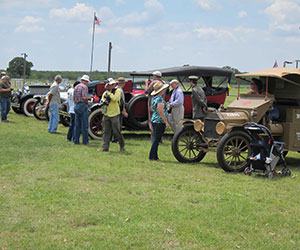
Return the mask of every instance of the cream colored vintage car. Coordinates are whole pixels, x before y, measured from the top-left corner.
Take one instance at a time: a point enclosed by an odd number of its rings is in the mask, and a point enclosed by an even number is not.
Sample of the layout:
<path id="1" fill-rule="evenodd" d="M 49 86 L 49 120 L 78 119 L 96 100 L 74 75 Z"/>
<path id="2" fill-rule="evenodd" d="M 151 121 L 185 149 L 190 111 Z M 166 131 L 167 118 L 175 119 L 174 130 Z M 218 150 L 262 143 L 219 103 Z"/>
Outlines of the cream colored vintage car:
<path id="1" fill-rule="evenodd" d="M 273 137 L 280 141 L 285 142 L 285 151 L 300 151 L 300 70 L 289 68 L 274 68 L 266 70 L 236 75 L 238 83 L 238 93 L 237 98 L 225 109 L 209 111 L 204 121 L 198 120 L 184 120 L 182 129 L 175 134 L 172 141 L 172 151 L 176 159 L 181 162 L 200 162 L 211 147 L 217 147 L 217 160 L 219 164 L 225 171 L 234 172 L 242 171 L 248 166 L 248 158 L 250 154 L 250 138 L 248 132 L 244 129 L 245 123 L 252 122 L 262 124 L 271 130 Z M 250 82 L 254 78 L 262 83 L 263 89 L 262 94 L 240 94 L 240 84 L 243 80 Z"/>

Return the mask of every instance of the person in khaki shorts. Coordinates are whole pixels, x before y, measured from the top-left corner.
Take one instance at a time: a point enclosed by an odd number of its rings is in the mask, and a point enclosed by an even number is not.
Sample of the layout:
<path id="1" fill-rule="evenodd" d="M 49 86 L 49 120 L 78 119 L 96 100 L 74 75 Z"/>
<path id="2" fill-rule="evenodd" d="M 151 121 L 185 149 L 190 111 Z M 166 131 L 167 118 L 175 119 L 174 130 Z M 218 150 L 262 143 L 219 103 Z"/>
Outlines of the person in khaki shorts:
<path id="1" fill-rule="evenodd" d="M 119 143 L 121 152 L 125 151 L 125 144 L 123 136 L 121 132 L 120 121 L 120 112 L 121 90 L 118 88 L 116 88 L 116 82 L 112 79 L 107 83 L 106 88 L 107 90 L 102 94 L 101 102 L 105 104 L 102 106 L 103 116 L 103 125 L 104 129 L 103 136 L 103 143 L 102 150 L 105 152 L 109 151 L 109 146 L 112 133 L 115 136 Z"/>

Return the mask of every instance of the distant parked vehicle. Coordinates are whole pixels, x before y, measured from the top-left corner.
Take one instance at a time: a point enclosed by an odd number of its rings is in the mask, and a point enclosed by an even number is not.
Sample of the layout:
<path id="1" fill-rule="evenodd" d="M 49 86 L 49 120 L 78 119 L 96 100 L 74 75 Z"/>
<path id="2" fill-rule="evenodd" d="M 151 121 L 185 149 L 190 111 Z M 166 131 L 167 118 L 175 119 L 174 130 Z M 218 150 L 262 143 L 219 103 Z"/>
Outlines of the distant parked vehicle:
<path id="1" fill-rule="evenodd" d="M 34 106 L 37 100 L 37 99 L 33 98 L 35 94 L 36 95 L 41 95 L 46 94 L 49 90 L 49 86 L 47 85 L 24 85 L 22 89 L 18 89 L 17 91 L 12 94 L 11 100 L 11 104 L 12 108 L 16 113 L 20 114 L 24 114 L 27 116 L 34 116 L 33 112 Z"/>

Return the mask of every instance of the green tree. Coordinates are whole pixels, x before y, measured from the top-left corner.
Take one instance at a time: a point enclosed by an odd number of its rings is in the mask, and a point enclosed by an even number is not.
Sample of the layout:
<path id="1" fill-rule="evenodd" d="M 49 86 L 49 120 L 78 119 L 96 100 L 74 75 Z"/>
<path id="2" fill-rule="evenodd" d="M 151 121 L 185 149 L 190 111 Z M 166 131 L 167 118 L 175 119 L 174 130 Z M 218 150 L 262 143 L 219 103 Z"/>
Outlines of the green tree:
<path id="1" fill-rule="evenodd" d="M 12 77 L 19 78 L 20 78 L 23 76 L 24 66 L 24 60 L 26 60 L 22 57 L 16 57 L 9 62 L 9 66 L 7 69 L 8 74 Z M 29 77 L 31 73 L 31 69 L 33 66 L 32 62 L 26 61 L 26 77 Z"/>

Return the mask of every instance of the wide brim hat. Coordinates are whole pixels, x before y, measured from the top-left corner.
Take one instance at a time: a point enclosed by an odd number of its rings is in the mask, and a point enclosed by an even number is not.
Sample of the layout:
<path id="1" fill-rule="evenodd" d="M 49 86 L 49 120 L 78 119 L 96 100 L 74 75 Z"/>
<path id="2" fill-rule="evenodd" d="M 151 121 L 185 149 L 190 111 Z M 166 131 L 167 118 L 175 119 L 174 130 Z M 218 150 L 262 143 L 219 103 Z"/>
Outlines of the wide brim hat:
<path id="1" fill-rule="evenodd" d="M 120 77 L 116 80 L 125 82 L 125 78 L 124 77 Z"/>
<path id="2" fill-rule="evenodd" d="M 187 78 L 190 80 L 199 80 L 199 77 L 194 75 L 190 76 Z"/>
<path id="3" fill-rule="evenodd" d="M 159 71 L 154 71 L 152 74 L 153 76 L 162 77 L 162 73 Z"/>
<path id="4" fill-rule="evenodd" d="M 81 81 L 82 80 L 89 82 L 90 82 L 89 76 L 88 75 L 84 75 L 81 77 Z"/>
<path id="5" fill-rule="evenodd" d="M 111 85 L 118 83 L 116 81 L 112 79 L 113 80 L 111 80 L 106 84 Z"/>
<path id="6" fill-rule="evenodd" d="M 151 93 L 152 96 L 156 95 L 162 91 L 163 90 L 169 87 L 169 85 L 160 81 L 159 81 L 155 83 L 154 82 L 153 89 L 154 89 Z"/>
<path id="7" fill-rule="evenodd" d="M 176 79 L 174 79 L 170 81 L 170 84 L 177 83 L 175 84 L 179 84 L 179 81 Z"/>

